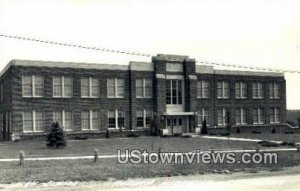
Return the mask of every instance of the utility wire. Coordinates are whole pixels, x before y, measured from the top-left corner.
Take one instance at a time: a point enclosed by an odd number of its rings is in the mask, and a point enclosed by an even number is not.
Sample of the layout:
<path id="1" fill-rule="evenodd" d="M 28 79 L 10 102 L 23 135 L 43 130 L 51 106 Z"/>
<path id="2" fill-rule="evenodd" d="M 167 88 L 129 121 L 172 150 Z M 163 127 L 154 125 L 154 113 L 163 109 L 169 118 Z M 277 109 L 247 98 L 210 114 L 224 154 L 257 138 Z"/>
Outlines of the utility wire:
<path id="1" fill-rule="evenodd" d="M 102 48 L 98 47 L 81 45 L 77 44 L 59 42 L 55 41 L 43 40 L 36 38 L 30 38 L 22 36 L 10 35 L 4 34 L 0 34 L 0 37 L 12 39 L 13 39 L 36 42 L 41 43 L 50 44 L 68 47 L 79 48 L 83 49 L 99 51 L 112 53 L 123 54 L 131 55 L 136 56 L 146 57 L 150 58 L 154 56 L 154 55 L 142 53 L 140 52 L 131 51 L 127 51 L 112 49 Z M 238 68 L 245 69 L 262 71 L 273 72 L 289 73 L 300 74 L 300 71 L 292 70 L 286 70 L 271 68 L 258 67 L 246 66 L 231 64 L 213 62 L 203 61 L 196 61 L 196 63 L 208 65 L 218 66 L 234 68 Z M 173 58 L 169 58 L 175 60 L 177 60 Z"/>

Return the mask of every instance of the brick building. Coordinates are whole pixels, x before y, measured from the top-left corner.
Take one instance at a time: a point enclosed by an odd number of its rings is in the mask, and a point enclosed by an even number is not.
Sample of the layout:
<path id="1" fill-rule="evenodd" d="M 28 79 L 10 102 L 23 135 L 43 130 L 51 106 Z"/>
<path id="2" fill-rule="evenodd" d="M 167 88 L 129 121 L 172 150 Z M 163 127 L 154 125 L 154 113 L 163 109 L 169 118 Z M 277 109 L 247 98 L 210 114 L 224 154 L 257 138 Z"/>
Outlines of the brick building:
<path id="1" fill-rule="evenodd" d="M 22 138 L 43 135 L 55 120 L 63 126 L 68 135 L 77 135 L 102 136 L 108 128 L 111 132 L 127 131 L 143 132 L 148 131 L 151 123 L 158 127 L 163 134 L 170 134 L 193 133 L 199 130 L 205 117 L 209 128 L 214 129 L 226 127 L 227 115 L 230 115 L 230 124 L 234 127 L 246 128 L 259 126 L 265 127 L 283 124 L 286 120 L 286 84 L 283 73 L 275 73 L 220 70 L 216 70 L 210 66 L 195 65 L 195 60 L 186 56 L 164 55 L 158 55 L 153 57 L 151 62 L 132 62 L 128 65 L 91 64 L 21 60 L 12 60 L 0 74 L 0 126 L 1 132 L 0 139 L 9 140 L 18 137 Z"/>

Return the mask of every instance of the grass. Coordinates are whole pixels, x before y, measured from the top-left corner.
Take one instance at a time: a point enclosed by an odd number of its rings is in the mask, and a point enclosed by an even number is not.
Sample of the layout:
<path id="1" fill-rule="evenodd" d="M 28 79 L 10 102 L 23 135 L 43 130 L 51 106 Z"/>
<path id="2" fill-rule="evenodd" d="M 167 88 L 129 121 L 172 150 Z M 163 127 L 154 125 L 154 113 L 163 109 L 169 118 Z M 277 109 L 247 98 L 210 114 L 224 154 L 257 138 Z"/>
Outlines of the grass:
<path id="1" fill-rule="evenodd" d="M 99 150 L 100 155 L 117 154 L 117 149 L 121 149 L 123 151 L 126 149 L 136 149 L 152 151 L 151 150 L 157 151 L 160 147 L 162 152 L 189 152 L 197 149 L 204 150 L 210 150 L 211 148 L 218 149 L 255 149 L 258 143 L 249 142 L 245 142 L 221 140 L 205 139 L 200 137 L 190 138 L 170 137 L 172 138 L 150 137 L 141 137 L 137 138 L 130 138 L 122 139 L 116 138 L 96 140 L 91 139 L 76 141 L 68 141 L 68 147 L 61 149 L 51 149 L 47 148 L 45 142 L 40 140 L 13 142 L 4 142 L 0 143 L 0 158 L 17 158 L 20 150 L 24 151 L 26 156 L 35 157 L 68 156 L 78 156 L 93 155 L 94 150 L 95 148 Z"/>
<path id="2" fill-rule="evenodd" d="M 252 139 L 259 139 L 267 141 L 279 141 L 290 142 L 299 143 L 300 141 L 300 134 L 286 134 L 280 133 L 276 134 L 269 133 L 271 134 L 256 134 L 246 133 L 242 133 L 240 134 L 232 134 L 231 137 L 249 138 Z"/>
<path id="3" fill-rule="evenodd" d="M 25 182 L 72 181 L 90 181 L 94 180 L 97 181 L 101 180 L 103 181 L 111 179 L 111 178 L 120 180 L 139 177 L 145 178 L 163 176 L 171 176 L 195 174 L 200 174 L 211 173 L 214 171 L 221 171 L 226 170 L 235 171 L 243 171 L 250 172 L 268 169 L 270 171 L 275 171 L 285 166 L 292 166 L 300 164 L 300 152 L 278 152 L 279 160 L 279 164 L 265 164 L 267 165 L 245 164 L 195 164 L 197 163 L 189 164 L 185 163 L 181 164 L 131 164 L 133 163 L 121 164 L 117 163 L 116 159 L 102 159 L 96 164 L 91 161 L 93 160 L 74 160 L 52 161 L 26 161 L 25 166 L 19 166 L 17 162 L 0 163 L 0 183 Z"/>
<path id="4" fill-rule="evenodd" d="M 147 177 L 169 176 L 210 173 L 217 171 L 229 170 L 233 172 L 240 171 L 252 172 L 262 170 L 276 171 L 287 166 L 294 166 L 300 164 L 300 152 L 278 152 L 278 164 L 242 164 L 237 163 L 231 164 L 199 164 L 195 163 L 191 164 L 183 163 L 185 164 L 135 164 L 129 163 L 123 164 L 119 164 L 116 158 L 108 159 L 99 159 L 99 163 L 93 163 L 93 159 L 48 161 L 25 161 L 24 166 L 19 166 L 17 162 L 0 162 L 0 183 L 25 182 L 74 181 L 82 181 L 118 179 L 125 179 L 138 177 L 149 178 Z M 253 142 L 247 142 L 207 139 L 199 137 L 193 138 L 182 138 L 138 137 L 140 138 L 121 139 L 117 138 L 97 140 L 68 141 L 68 146 L 63 149 L 50 149 L 46 147 L 44 142 L 38 140 L 14 142 L 4 142 L 0 143 L 0 158 L 17 158 L 20 150 L 25 152 L 26 157 L 49 156 L 70 156 L 93 155 L 93 149 L 98 148 L 100 155 L 107 154 L 116 154 L 118 149 L 124 150 L 127 149 L 144 149 L 157 151 L 161 147 L 163 152 L 169 151 L 186 152 L 193 151 L 197 149 L 203 150 L 218 149 L 256 149 L 257 143 Z M 248 138 L 257 138 L 264 135 L 254 135 L 257 136 Z M 244 138 L 249 136 L 241 134 Z M 287 134 L 283 136 L 292 136 Z M 272 140 L 276 137 L 271 137 Z"/>

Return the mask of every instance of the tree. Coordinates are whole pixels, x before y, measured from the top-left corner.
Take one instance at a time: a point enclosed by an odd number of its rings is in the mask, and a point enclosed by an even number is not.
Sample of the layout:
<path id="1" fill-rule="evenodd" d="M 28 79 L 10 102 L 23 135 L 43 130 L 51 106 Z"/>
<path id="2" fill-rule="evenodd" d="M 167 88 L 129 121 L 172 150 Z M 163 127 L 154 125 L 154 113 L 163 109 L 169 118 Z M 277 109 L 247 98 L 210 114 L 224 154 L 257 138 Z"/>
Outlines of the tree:
<path id="1" fill-rule="evenodd" d="M 51 127 L 50 130 L 49 134 L 47 136 L 47 147 L 56 148 L 61 148 L 66 146 L 66 142 L 65 135 L 62 128 L 61 128 L 57 122 L 54 122 Z"/>
<path id="2" fill-rule="evenodd" d="M 202 134 L 208 134 L 207 127 L 206 119 L 205 117 L 202 124 L 201 133 Z"/>

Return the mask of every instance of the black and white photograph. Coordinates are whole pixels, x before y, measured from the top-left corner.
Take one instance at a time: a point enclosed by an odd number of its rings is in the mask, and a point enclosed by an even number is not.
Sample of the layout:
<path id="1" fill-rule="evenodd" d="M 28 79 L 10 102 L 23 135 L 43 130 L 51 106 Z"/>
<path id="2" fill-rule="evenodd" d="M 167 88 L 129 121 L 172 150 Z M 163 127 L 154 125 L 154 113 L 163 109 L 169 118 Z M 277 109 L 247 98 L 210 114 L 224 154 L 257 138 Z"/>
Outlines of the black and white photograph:
<path id="1" fill-rule="evenodd" d="M 153 190 L 250 191 L 300 191 L 300 66 L 300 0 L 26 0 L 0 0 L 0 191 L 148 191 Z"/>

